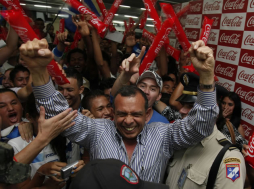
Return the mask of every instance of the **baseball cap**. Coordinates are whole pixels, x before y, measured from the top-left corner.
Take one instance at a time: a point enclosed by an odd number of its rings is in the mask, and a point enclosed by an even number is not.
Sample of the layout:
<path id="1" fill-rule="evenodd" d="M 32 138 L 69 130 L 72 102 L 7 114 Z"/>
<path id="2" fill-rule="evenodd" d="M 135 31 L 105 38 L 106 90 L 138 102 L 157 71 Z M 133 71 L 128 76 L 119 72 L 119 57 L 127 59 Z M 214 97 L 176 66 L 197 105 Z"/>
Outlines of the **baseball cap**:
<path id="1" fill-rule="evenodd" d="M 83 188 L 94 189 L 168 189 L 170 188 L 166 185 L 155 183 L 148 182 L 141 180 L 135 172 L 128 166 L 124 163 L 119 160 L 113 159 L 98 159 L 93 161 L 92 161 L 87 164 L 78 172 L 76 176 L 72 181 L 71 186 L 70 184 L 70 189 L 79 189 Z"/>
<path id="2" fill-rule="evenodd" d="M 30 175 L 31 169 L 29 164 L 24 164 L 13 161 L 14 152 L 13 148 L 9 144 L 1 142 L 0 143 L 0 183 L 13 184 L 21 183 L 22 182 L 31 176 Z"/>
<path id="3" fill-rule="evenodd" d="M 160 93 L 161 91 L 163 86 L 163 82 L 161 77 L 155 72 L 153 71 L 147 70 L 145 71 L 144 71 L 138 79 L 136 83 L 137 84 L 142 80 L 146 78 L 150 78 L 155 80 L 160 89 Z"/>

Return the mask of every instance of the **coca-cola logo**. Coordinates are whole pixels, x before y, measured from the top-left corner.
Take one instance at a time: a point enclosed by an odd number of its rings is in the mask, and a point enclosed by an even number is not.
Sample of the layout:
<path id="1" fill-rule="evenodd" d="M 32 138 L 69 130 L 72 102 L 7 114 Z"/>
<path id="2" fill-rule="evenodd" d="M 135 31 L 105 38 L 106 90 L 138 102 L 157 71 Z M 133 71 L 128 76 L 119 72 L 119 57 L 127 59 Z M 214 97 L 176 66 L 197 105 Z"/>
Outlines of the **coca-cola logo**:
<path id="1" fill-rule="evenodd" d="M 221 86 L 228 90 L 229 91 L 231 91 L 232 84 L 227 83 L 229 82 L 222 83 L 218 81 L 216 83 Z"/>
<path id="2" fill-rule="evenodd" d="M 247 108 L 245 109 L 243 109 L 242 112 L 242 116 L 250 120 L 253 120 L 253 117 L 254 111 L 250 110 L 252 109 Z"/>
<path id="3" fill-rule="evenodd" d="M 229 67 L 231 66 L 226 67 L 226 68 L 221 66 L 221 64 L 220 64 L 216 67 L 215 72 L 215 73 L 224 75 L 225 76 L 229 77 L 233 77 L 235 69 L 236 68 Z"/>
<path id="4" fill-rule="evenodd" d="M 226 16 L 222 22 L 222 26 L 238 27 L 241 27 L 243 17 L 242 16 L 240 17 L 241 16 L 236 16 L 236 17 L 231 19 L 227 17 Z"/>
<path id="5" fill-rule="evenodd" d="M 218 26 L 219 24 L 219 17 L 212 17 L 213 21 L 214 19 L 213 26 Z"/>
<path id="6" fill-rule="evenodd" d="M 149 39 L 150 43 L 151 42 L 155 39 L 154 38 L 150 33 L 146 32 L 144 32 L 143 35 L 145 38 Z"/>
<path id="7" fill-rule="evenodd" d="M 119 6 L 122 2 L 122 0 L 116 0 L 114 3 L 114 5 L 117 9 Z"/>
<path id="8" fill-rule="evenodd" d="M 177 13 L 181 10 L 181 6 L 175 6 L 174 9 L 175 13 Z"/>
<path id="9" fill-rule="evenodd" d="M 254 25 L 254 16 L 251 16 L 247 22 L 247 27 L 253 27 Z"/>
<path id="10" fill-rule="evenodd" d="M 254 137 L 252 137 L 251 140 L 248 151 L 247 152 L 248 156 L 252 157 L 253 159 L 254 155 L 254 145 L 253 147 L 254 143 Z"/>
<path id="11" fill-rule="evenodd" d="M 208 39 L 210 41 L 214 41 L 215 43 L 217 34 L 218 33 L 212 32 L 211 31 Z"/>
<path id="12" fill-rule="evenodd" d="M 108 14 L 106 18 L 104 19 L 107 19 L 103 22 L 108 25 L 111 23 L 111 22 L 114 16 L 115 15 L 111 12 L 109 13 Z"/>
<path id="13" fill-rule="evenodd" d="M 222 48 L 218 53 L 218 58 L 221 58 L 234 61 L 236 60 L 236 55 L 239 53 L 236 51 L 230 50 L 229 52 L 225 51 L 225 53 Z"/>
<path id="14" fill-rule="evenodd" d="M 251 64 L 249 65 L 254 65 L 254 56 L 252 56 L 247 53 L 246 53 L 242 56 L 241 61 L 242 63 Z"/>
<path id="15" fill-rule="evenodd" d="M 218 1 L 216 1 L 211 4 L 209 4 L 209 2 L 206 3 L 204 7 L 204 11 L 211 11 L 220 10 L 220 3 L 222 2 Z"/>
<path id="16" fill-rule="evenodd" d="M 249 128 L 246 124 L 242 124 L 242 128 L 243 127 L 245 132 L 245 136 L 249 136 L 251 134 L 250 131 L 251 133 L 251 128 Z"/>
<path id="17" fill-rule="evenodd" d="M 254 103 L 254 92 L 252 91 L 246 91 L 241 88 L 243 87 L 238 87 L 240 88 L 237 88 L 235 92 L 239 95 L 239 97 L 249 102 Z"/>
<path id="18" fill-rule="evenodd" d="M 193 12 L 200 12 L 201 10 L 201 3 L 197 3 L 195 4 L 190 6 L 190 11 Z"/>
<path id="19" fill-rule="evenodd" d="M 250 4 L 250 8 L 254 8 L 254 0 L 252 0 Z"/>
<path id="20" fill-rule="evenodd" d="M 185 31 L 186 35 L 188 39 L 197 39 L 198 35 L 198 32 L 196 31 L 189 31 L 191 32 Z"/>
<path id="21" fill-rule="evenodd" d="M 158 44 L 155 50 L 155 53 L 158 54 L 161 48 L 164 44 L 166 39 L 168 38 L 169 32 L 170 32 L 172 28 L 167 28 L 164 35 L 163 36 L 161 40 Z"/>
<path id="22" fill-rule="evenodd" d="M 238 78 L 240 80 L 244 80 L 246 82 L 253 84 L 254 82 L 254 74 L 249 74 L 245 73 L 245 70 L 243 70 L 239 73 Z"/>
<path id="23" fill-rule="evenodd" d="M 224 33 L 223 33 L 220 38 L 220 42 L 224 43 L 233 44 L 238 44 L 240 39 L 239 39 L 241 36 L 241 34 L 237 34 L 227 35 Z"/>
<path id="24" fill-rule="evenodd" d="M 82 5 L 78 7 L 78 10 L 80 13 L 87 14 L 89 13 L 88 9 Z"/>
<path id="25" fill-rule="evenodd" d="M 245 38 L 244 43 L 245 45 L 249 45 L 254 46 L 254 38 L 250 35 L 249 35 Z"/>
<path id="26" fill-rule="evenodd" d="M 25 42 L 30 40 L 30 39 L 27 34 L 28 30 L 28 29 L 22 27 L 11 25 L 12 27 L 18 35 L 22 40 L 23 41 Z"/>
<path id="27" fill-rule="evenodd" d="M 236 10 L 243 9 L 245 4 L 245 0 L 228 0 L 225 2 L 224 9 L 225 10 Z"/>
<path id="28" fill-rule="evenodd" d="M 106 17 L 108 13 L 109 12 L 105 9 L 103 9 L 103 12 Z"/>
<path id="29" fill-rule="evenodd" d="M 186 24 L 189 25 L 199 25 L 199 22 L 200 18 L 198 17 L 196 17 L 192 19 L 190 18 L 186 20 Z"/>
<path id="30" fill-rule="evenodd" d="M 166 48 L 168 49 L 166 49 L 168 54 L 172 56 L 174 54 L 174 50 L 169 47 Z"/>

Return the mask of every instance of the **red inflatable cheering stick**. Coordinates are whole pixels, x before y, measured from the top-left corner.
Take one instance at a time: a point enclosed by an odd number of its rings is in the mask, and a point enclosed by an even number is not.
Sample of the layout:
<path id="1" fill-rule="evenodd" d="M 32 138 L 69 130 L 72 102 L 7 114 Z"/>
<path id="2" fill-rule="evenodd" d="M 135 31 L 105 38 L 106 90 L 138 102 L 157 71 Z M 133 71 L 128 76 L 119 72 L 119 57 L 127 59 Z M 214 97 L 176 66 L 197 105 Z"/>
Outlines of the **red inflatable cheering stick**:
<path id="1" fill-rule="evenodd" d="M 11 26 L 16 32 L 19 36 L 23 42 L 31 41 L 36 38 L 37 40 L 38 38 L 38 37 L 35 33 L 22 14 L 23 13 L 19 10 L 9 10 L 7 11 L 2 11 L 1 13 L 4 18 Z M 70 82 L 68 80 L 59 68 L 57 63 L 56 63 L 53 59 L 47 67 L 49 74 L 53 77 L 55 77 L 55 80 L 58 85 L 62 85 Z"/>
<path id="2" fill-rule="evenodd" d="M 148 12 L 146 9 L 143 14 L 142 12 L 142 17 L 140 22 L 140 26 L 139 27 L 141 30 L 144 29 L 146 21 L 147 21 L 148 13 Z"/>
<path id="3" fill-rule="evenodd" d="M 176 36 L 184 51 L 184 52 L 188 52 L 189 49 L 191 45 L 190 44 L 182 27 L 173 9 L 171 5 L 166 3 L 160 3 L 160 5 L 167 18 L 174 18 L 175 16 L 175 22 L 172 28 Z"/>
<path id="4" fill-rule="evenodd" d="M 205 16 L 204 15 L 204 20 L 202 29 L 200 37 L 200 40 L 203 40 L 206 46 L 208 40 L 208 36 L 209 37 L 212 26 L 214 20 L 212 19 L 210 19 Z"/>
<path id="5" fill-rule="evenodd" d="M 254 131 L 253 133 L 250 140 L 249 141 L 248 146 L 249 144 L 249 148 L 247 152 L 248 156 L 245 157 L 246 164 L 247 162 L 253 169 L 254 167 Z"/>
<path id="6" fill-rule="evenodd" d="M 88 21 L 91 25 L 97 29 L 97 31 L 102 38 L 104 37 L 106 32 L 107 26 L 107 25 L 102 22 L 101 21 L 95 14 L 86 7 L 82 5 L 79 1 L 75 0 L 63 0 L 67 3 L 72 7 L 78 11 L 82 14 L 88 14 L 92 16 L 92 19 Z"/>
<path id="7" fill-rule="evenodd" d="M 161 28 L 161 22 L 156 10 L 152 1 L 150 0 L 143 0 L 145 7 L 149 14 L 152 19 L 154 19 L 153 22 L 155 26 L 156 32 L 158 32 Z"/>
<path id="8" fill-rule="evenodd" d="M 148 70 L 156 56 L 157 56 L 161 48 L 164 44 L 172 28 L 174 21 L 174 19 L 168 19 L 166 20 L 165 20 L 160 31 L 157 34 L 153 41 L 153 42 L 150 47 L 143 60 L 141 65 L 139 69 L 139 75 L 141 75 L 144 71 Z"/>

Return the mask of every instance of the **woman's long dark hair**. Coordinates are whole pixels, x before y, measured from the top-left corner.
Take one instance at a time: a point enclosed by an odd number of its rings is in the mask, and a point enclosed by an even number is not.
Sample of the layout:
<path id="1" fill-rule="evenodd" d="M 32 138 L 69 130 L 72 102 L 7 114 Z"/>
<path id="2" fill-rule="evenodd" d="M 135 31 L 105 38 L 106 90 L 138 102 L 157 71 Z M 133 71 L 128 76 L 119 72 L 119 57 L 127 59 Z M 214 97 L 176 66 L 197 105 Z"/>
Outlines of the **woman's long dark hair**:
<path id="1" fill-rule="evenodd" d="M 238 129 L 239 125 L 240 127 L 241 115 L 241 109 L 242 111 L 241 104 L 241 100 L 239 96 L 234 92 L 229 92 L 227 95 L 222 98 L 222 102 L 226 96 L 227 97 L 234 102 L 235 106 L 233 112 L 231 116 L 230 122 Z"/>
<path id="2" fill-rule="evenodd" d="M 59 157 L 61 162 L 67 162 L 66 155 L 66 138 L 60 135 L 57 136 L 57 137 L 52 140 L 51 140 L 50 144 L 52 149 L 53 149 L 54 153 L 56 153 Z M 30 94 L 26 103 L 25 108 L 25 113 L 28 113 L 30 117 L 34 118 L 35 119 L 39 117 L 40 116 L 37 110 L 35 102 L 35 98 L 33 94 L 34 93 Z"/>

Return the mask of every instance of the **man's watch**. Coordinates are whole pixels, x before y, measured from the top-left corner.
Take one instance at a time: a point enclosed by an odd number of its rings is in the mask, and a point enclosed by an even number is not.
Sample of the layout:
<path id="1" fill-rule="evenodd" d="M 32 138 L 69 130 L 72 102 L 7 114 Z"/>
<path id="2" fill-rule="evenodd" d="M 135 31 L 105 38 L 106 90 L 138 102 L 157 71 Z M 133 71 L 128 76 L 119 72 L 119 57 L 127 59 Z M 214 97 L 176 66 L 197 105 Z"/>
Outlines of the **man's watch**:
<path id="1" fill-rule="evenodd" d="M 215 87 L 215 82 L 212 83 L 214 84 L 207 85 L 200 83 L 199 84 L 199 88 L 202 89 L 211 89 Z"/>

